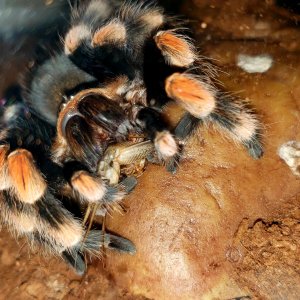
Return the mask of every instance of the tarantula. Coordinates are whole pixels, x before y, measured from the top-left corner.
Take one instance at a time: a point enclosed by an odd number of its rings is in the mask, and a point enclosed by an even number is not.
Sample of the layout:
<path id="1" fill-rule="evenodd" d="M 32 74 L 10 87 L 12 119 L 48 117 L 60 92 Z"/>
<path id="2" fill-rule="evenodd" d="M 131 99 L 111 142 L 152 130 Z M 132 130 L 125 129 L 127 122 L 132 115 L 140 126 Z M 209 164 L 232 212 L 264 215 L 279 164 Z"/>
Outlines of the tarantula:
<path id="1" fill-rule="evenodd" d="M 42 63 L 37 63 L 27 75 L 22 94 L 16 103 L 6 103 L 2 109 L 0 158 L 1 162 L 1 194 L 0 209 L 3 221 L 18 234 L 22 234 L 46 247 L 56 254 L 60 255 L 80 273 L 86 269 L 81 254 L 85 251 L 96 252 L 101 245 L 127 253 L 135 253 L 134 245 L 126 239 L 97 231 L 86 232 L 80 203 L 96 203 L 107 209 L 112 205 L 117 204 L 134 188 L 136 181 L 131 176 L 119 183 L 120 165 L 146 158 L 154 150 L 158 161 L 164 163 L 170 172 L 175 172 L 185 140 L 191 136 L 202 123 L 212 122 L 234 139 L 242 143 L 253 158 L 259 158 L 263 153 L 261 141 L 261 126 L 255 113 L 248 103 L 221 91 L 216 83 L 214 69 L 198 53 L 187 33 L 175 19 L 164 14 L 162 9 L 153 4 L 102 0 L 93 0 L 73 8 L 71 25 L 63 40 L 63 50 Z M 162 113 L 164 105 L 173 100 L 187 111 L 174 129 L 164 120 Z M 135 151 L 123 152 L 123 157 L 117 155 L 112 149 L 126 149 L 133 146 Z M 128 144 L 131 135 L 143 136 L 141 138 Z"/>
<path id="2" fill-rule="evenodd" d="M 102 247 L 132 254 L 135 252 L 135 247 L 129 240 L 96 230 L 86 233 L 83 222 L 83 216 L 80 203 L 84 200 L 76 190 L 72 191 L 70 180 L 71 173 L 75 172 L 74 182 L 86 177 L 85 168 L 74 160 L 70 160 L 63 165 L 56 164 L 51 157 L 51 142 L 55 135 L 55 128 L 29 111 L 28 107 L 22 101 L 16 103 L 6 103 L 7 107 L 2 111 L 1 122 L 1 144 L 0 148 L 1 170 L 1 195 L 0 208 L 2 220 L 14 232 L 19 235 L 25 235 L 33 244 L 40 244 L 49 251 L 62 256 L 81 275 L 85 270 L 85 263 L 81 255 L 84 251 L 97 254 Z M 128 177 L 118 185 L 113 187 L 108 186 L 105 191 L 105 197 L 101 198 L 105 190 L 96 191 L 99 198 L 90 199 L 86 201 L 100 201 L 109 207 L 112 203 L 120 201 L 136 184 L 136 179 Z M 88 179 L 97 182 L 101 180 L 95 176 L 89 176 Z M 76 167 L 80 169 L 79 174 L 75 171 Z"/>

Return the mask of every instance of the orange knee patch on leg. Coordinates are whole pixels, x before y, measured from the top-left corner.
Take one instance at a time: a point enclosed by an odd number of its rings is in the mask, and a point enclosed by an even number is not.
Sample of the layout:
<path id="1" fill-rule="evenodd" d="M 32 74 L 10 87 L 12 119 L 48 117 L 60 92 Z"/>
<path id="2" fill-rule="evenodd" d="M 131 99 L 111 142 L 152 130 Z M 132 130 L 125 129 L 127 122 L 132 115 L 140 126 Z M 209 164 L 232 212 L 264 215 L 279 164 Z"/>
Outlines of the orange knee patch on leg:
<path id="1" fill-rule="evenodd" d="M 97 30 L 92 39 L 92 46 L 97 47 L 95 46 L 100 46 L 109 43 L 124 43 L 126 39 L 126 29 L 124 25 L 120 23 L 116 22 L 113 22 Z"/>
<path id="2" fill-rule="evenodd" d="M 0 166 L 1 166 L 5 163 L 7 158 L 7 154 L 9 150 L 9 146 L 7 145 L 1 145 L 0 148 Z"/>
<path id="3" fill-rule="evenodd" d="M 4 190 L 9 188 L 10 186 L 10 182 L 8 173 L 7 160 L 7 155 L 9 150 L 9 146 L 7 145 L 1 145 L 0 148 L 0 190 Z"/>
<path id="4" fill-rule="evenodd" d="M 215 109 L 216 103 L 214 92 L 204 83 L 200 81 L 197 77 L 190 74 L 185 74 L 175 73 L 167 78 L 165 88 L 168 96 L 180 104 L 184 108 L 194 116 L 200 118 L 206 117 Z"/>
<path id="5" fill-rule="evenodd" d="M 94 202 L 101 201 L 104 196 L 106 192 L 106 190 L 105 186 L 103 182 L 100 178 L 92 176 L 87 172 L 85 171 L 79 171 L 75 173 L 71 179 L 71 184 L 74 189 L 85 199 L 90 202 Z"/>
<path id="6" fill-rule="evenodd" d="M 20 149 L 11 153 L 8 157 L 8 171 L 12 185 L 12 188 L 20 200 L 27 203 L 33 203 L 39 199 L 44 195 L 47 185 L 43 177 L 35 165 L 33 158 L 30 152 L 24 149 Z"/>
<path id="7" fill-rule="evenodd" d="M 170 65 L 181 67 L 187 67 L 191 65 L 195 62 L 196 58 L 196 52 L 193 45 L 185 38 L 182 36 L 170 31 L 160 31 L 154 38 L 158 48 L 160 49 L 162 54 L 166 60 Z"/>
<path id="8" fill-rule="evenodd" d="M 91 35 L 89 28 L 85 25 L 84 24 L 80 24 L 70 29 L 65 38 L 64 43 L 65 48 L 64 50 L 67 55 L 73 53 L 83 40 L 89 38 Z"/>

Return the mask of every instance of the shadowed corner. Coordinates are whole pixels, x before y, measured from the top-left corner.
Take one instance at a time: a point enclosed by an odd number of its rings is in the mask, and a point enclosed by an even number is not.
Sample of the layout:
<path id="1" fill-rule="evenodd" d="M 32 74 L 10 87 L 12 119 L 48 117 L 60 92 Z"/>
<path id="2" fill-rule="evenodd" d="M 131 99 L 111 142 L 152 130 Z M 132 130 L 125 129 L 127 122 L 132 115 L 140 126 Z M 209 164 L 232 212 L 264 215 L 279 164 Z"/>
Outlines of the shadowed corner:
<path id="1" fill-rule="evenodd" d="M 62 34 L 65 30 L 68 23 L 71 5 L 73 0 L 50 1 L 30 0 L 32 1 L 14 0 L 8 1 L 0 1 L 0 10 L 1 14 L 0 23 L 0 75 L 2 73 L 0 85 L 0 97 L 4 95 L 5 90 L 10 86 L 16 83 L 19 74 L 27 68 L 35 54 L 35 49 L 37 45 L 37 41 L 46 44 L 59 45 L 57 33 Z"/>
<path id="2" fill-rule="evenodd" d="M 23 36 L 32 36 L 40 38 L 48 38 L 52 34 L 56 34 L 58 30 L 67 25 L 68 16 L 70 11 L 70 5 L 74 1 L 48 1 L 32 0 L 30 1 L 14 0 L 8 1 L 1 1 L 0 4 L 1 17 L 0 22 L 0 37 L 5 41 L 20 39 Z"/>
<path id="3" fill-rule="evenodd" d="M 181 0 L 160 0 L 159 3 L 160 4 L 164 7 L 167 13 L 171 13 L 172 14 L 176 13 L 176 14 L 180 13 L 180 10 L 181 4 L 185 1 Z"/>

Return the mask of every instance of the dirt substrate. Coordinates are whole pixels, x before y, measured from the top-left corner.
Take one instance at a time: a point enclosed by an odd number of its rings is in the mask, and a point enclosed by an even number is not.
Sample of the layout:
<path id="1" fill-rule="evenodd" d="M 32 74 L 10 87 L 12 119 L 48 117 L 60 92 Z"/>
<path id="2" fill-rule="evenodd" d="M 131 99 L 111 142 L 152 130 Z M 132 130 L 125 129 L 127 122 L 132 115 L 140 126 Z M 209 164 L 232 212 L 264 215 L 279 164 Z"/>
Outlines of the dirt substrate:
<path id="1" fill-rule="evenodd" d="M 264 125 L 265 156 L 258 161 L 251 159 L 243 148 L 235 144 L 212 126 L 202 128 L 188 144 L 180 169 L 176 175 L 170 175 L 160 166 L 149 165 L 145 173 L 140 177 L 138 186 L 125 202 L 127 211 L 124 215 L 114 214 L 108 221 L 107 228 L 133 241 L 137 248 L 136 256 L 128 256 L 107 252 L 104 260 L 90 260 L 87 274 L 82 277 L 73 274 L 63 262 L 56 258 L 41 255 L 38 250 L 31 250 L 23 239 L 14 239 L 4 228 L 0 234 L 0 299 L 198 299 L 288 299 L 300 299 L 300 182 L 278 155 L 278 147 L 290 140 L 300 140 L 300 29 L 295 24 L 296 17 L 272 5 L 273 1 L 218 1 L 194 0 L 183 3 L 182 12 L 193 18 L 197 41 L 203 55 L 212 57 L 223 72 L 220 79 L 228 89 L 251 101 L 258 111 Z M 267 54 L 273 59 L 272 67 L 264 74 L 248 74 L 237 66 L 237 54 L 256 55 Z M 182 112 L 177 106 L 169 106 L 167 116 L 176 121 Z"/>
<path id="2" fill-rule="evenodd" d="M 249 221 L 245 219 L 241 224 L 236 235 L 233 245 L 228 254 L 228 257 L 236 267 L 236 279 L 239 284 L 246 287 L 252 292 L 248 293 L 259 298 L 274 299 L 297 299 L 300 294 L 299 276 L 300 272 L 300 211 L 299 207 L 291 206 L 289 210 L 284 213 L 282 217 L 275 217 L 269 220 L 257 219 L 254 224 L 249 224 Z"/>

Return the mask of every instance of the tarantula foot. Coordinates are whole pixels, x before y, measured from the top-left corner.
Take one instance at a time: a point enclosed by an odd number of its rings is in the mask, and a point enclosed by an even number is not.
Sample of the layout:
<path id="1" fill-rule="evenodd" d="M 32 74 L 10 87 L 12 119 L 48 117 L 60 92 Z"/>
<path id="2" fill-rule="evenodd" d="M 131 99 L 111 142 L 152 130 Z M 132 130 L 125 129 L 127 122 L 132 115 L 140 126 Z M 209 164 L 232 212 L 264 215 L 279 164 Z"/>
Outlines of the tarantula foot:
<path id="1" fill-rule="evenodd" d="M 132 177 L 127 177 L 117 185 L 115 186 L 108 186 L 107 188 L 107 192 L 103 200 L 104 204 L 108 204 L 109 205 L 113 203 L 118 203 L 123 200 L 123 198 L 133 190 L 137 184 L 137 182 L 136 178 Z"/>
<path id="2" fill-rule="evenodd" d="M 254 159 L 258 159 L 262 157 L 264 153 L 263 147 L 259 139 L 258 138 L 254 138 L 253 140 L 248 141 L 244 143 L 245 146 L 248 151 L 248 152 Z"/>
<path id="3" fill-rule="evenodd" d="M 135 177 L 131 176 L 126 178 L 119 183 L 119 187 L 122 188 L 125 193 L 128 194 L 136 187 L 137 183 L 137 179 Z M 110 187 L 108 188 L 112 190 L 117 187 Z M 112 195 L 113 195 L 113 193 L 109 193 Z"/>
<path id="4" fill-rule="evenodd" d="M 114 210 L 120 211 L 120 207 L 122 209 L 120 205 L 120 203 L 124 198 L 127 195 L 134 189 L 137 184 L 137 180 L 135 177 L 131 176 L 132 177 L 127 177 L 118 184 L 114 186 L 108 186 L 107 188 L 107 192 L 104 198 L 103 199 L 103 205 L 99 207 L 96 207 L 95 215 L 104 217 L 108 211 L 112 210 L 116 209 Z"/>
<path id="5" fill-rule="evenodd" d="M 61 256 L 66 263 L 78 274 L 76 275 L 82 276 L 86 271 L 86 264 L 83 257 L 81 253 L 78 253 L 78 252 L 74 254 L 74 253 L 67 251 L 65 251 L 61 253 Z"/>
<path id="6" fill-rule="evenodd" d="M 103 232 L 98 230 L 93 230 L 91 231 L 90 231 L 84 243 L 84 249 L 88 249 L 88 251 L 99 251 L 100 248 L 103 247 L 110 250 L 114 250 L 123 253 L 125 253 L 133 255 L 136 253 L 136 248 L 134 244 L 132 242 L 125 238 L 111 234 L 105 232 L 103 237 Z"/>
<path id="7" fill-rule="evenodd" d="M 197 118 L 190 114 L 191 113 L 186 113 L 181 119 L 176 126 L 174 130 L 174 135 L 181 141 L 185 140 L 188 136 L 192 135 L 201 125 L 203 123 L 202 119 Z"/>
<path id="8" fill-rule="evenodd" d="M 99 255 L 101 248 L 107 248 L 105 249 L 116 251 L 120 253 L 133 255 L 136 253 L 136 249 L 133 243 L 129 240 L 125 238 L 111 234 L 103 232 L 99 230 L 91 230 L 88 234 L 83 242 L 76 245 L 72 248 L 64 251 L 61 254 L 61 256 L 66 263 L 75 270 L 76 273 L 81 276 L 86 272 L 86 263 L 84 259 L 83 253 L 87 253 Z"/>
<path id="9" fill-rule="evenodd" d="M 124 238 L 110 234 L 106 234 L 105 237 L 104 244 L 105 242 L 105 247 L 109 249 L 114 250 L 121 253 L 126 253 L 132 255 L 134 255 L 136 252 L 136 248 L 134 244 L 130 241 Z"/>
<path id="10" fill-rule="evenodd" d="M 171 173 L 171 174 L 175 174 L 176 173 L 180 162 L 184 147 L 184 143 L 183 142 L 179 142 L 178 145 L 178 152 L 171 158 L 167 161 L 166 162 L 166 167 L 167 171 Z"/>

